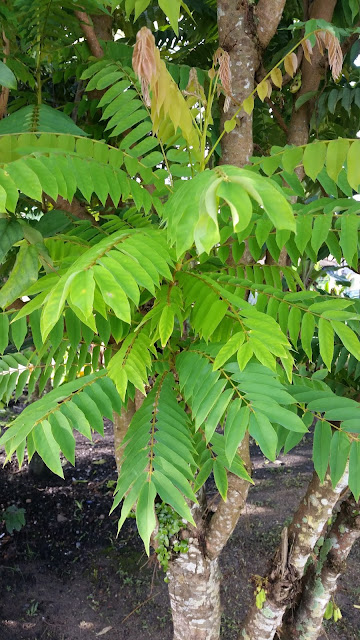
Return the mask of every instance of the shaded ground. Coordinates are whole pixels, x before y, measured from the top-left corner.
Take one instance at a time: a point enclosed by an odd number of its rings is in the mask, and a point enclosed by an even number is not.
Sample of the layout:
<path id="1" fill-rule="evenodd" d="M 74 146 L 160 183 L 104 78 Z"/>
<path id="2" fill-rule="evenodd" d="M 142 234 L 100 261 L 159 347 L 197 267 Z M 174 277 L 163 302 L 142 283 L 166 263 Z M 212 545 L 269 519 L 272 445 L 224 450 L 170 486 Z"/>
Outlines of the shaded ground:
<path id="1" fill-rule="evenodd" d="M 26 527 L 10 536 L 0 521 L 0 640 L 85 640 L 100 637 L 106 640 L 171 640 L 171 620 L 164 574 L 145 556 L 136 532 L 134 520 L 129 519 L 116 540 L 118 514 L 108 515 L 112 500 L 112 491 L 116 476 L 112 447 L 112 424 L 107 422 L 105 439 L 96 436 L 93 444 L 79 437 L 76 470 L 68 464 L 64 467 L 65 481 L 51 474 L 40 481 L 30 474 L 26 464 L 20 472 L 14 462 L 0 471 L 0 512 L 12 503 L 26 510 Z M 251 490 L 247 508 L 222 557 L 223 591 L 223 640 L 236 640 L 238 632 L 238 626 L 252 597 L 251 575 L 264 573 L 268 561 L 278 543 L 281 530 L 304 491 L 312 470 L 310 441 L 305 442 L 279 464 L 268 464 L 254 447 L 255 485 Z M 360 640 L 360 610 L 353 605 L 360 605 L 360 545 L 353 549 L 336 598 L 344 617 L 337 625 L 326 623 L 326 633 L 321 640 Z"/>

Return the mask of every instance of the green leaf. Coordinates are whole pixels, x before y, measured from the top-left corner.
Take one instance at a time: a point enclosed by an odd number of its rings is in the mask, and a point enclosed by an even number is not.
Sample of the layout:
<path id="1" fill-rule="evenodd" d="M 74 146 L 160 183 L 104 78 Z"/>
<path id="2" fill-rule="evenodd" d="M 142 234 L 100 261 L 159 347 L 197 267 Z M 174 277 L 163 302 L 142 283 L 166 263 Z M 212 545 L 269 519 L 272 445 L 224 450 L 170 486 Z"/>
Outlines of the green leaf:
<path id="1" fill-rule="evenodd" d="M 14 74 L 4 62 L 0 61 L 0 85 L 9 89 L 16 90 L 17 88 L 17 82 L 16 78 Z"/>
<path id="2" fill-rule="evenodd" d="M 28 196 L 40 202 L 42 201 L 42 196 L 43 190 L 38 177 L 35 172 L 31 170 L 24 159 L 21 159 L 7 164 L 7 172 L 13 180 L 18 189 Z"/>
<path id="3" fill-rule="evenodd" d="M 59 411 L 55 411 L 50 416 L 49 420 L 52 429 L 52 433 L 62 452 L 66 458 L 70 461 L 72 465 L 75 465 L 75 446 L 76 444 L 72 429 L 66 417 Z"/>
<path id="4" fill-rule="evenodd" d="M 277 435 L 267 416 L 258 411 L 251 413 L 250 417 L 249 430 L 250 435 L 257 441 L 262 452 L 269 460 L 273 461 L 276 459 L 277 439 Z"/>
<path id="5" fill-rule="evenodd" d="M 9 330 L 9 322 L 8 315 L 5 313 L 0 313 L 0 352 L 2 355 L 5 349 L 8 345 L 9 337 L 8 338 Z"/>
<path id="6" fill-rule="evenodd" d="M 318 420 L 315 427 L 313 445 L 313 458 L 315 470 L 320 478 L 322 484 L 324 481 L 328 466 L 330 453 L 330 449 L 332 438 L 332 430 L 330 424 L 327 422 Z"/>
<path id="7" fill-rule="evenodd" d="M 171 25 L 177 35 L 179 33 L 178 29 L 178 25 L 180 13 L 181 0 L 158 0 L 159 6 L 168 18 Z"/>
<path id="8" fill-rule="evenodd" d="M 358 214 L 343 213 L 341 216 L 341 230 L 339 242 L 343 252 L 344 257 L 349 266 L 356 266 L 357 262 L 358 253 L 357 249 L 358 245 L 358 229 L 360 220 Z"/>
<path id="9" fill-rule="evenodd" d="M 195 524 L 189 508 L 184 498 L 178 490 L 166 476 L 157 469 L 152 475 L 152 479 L 162 500 L 174 508 L 177 513 L 186 520 L 195 526 Z"/>
<path id="10" fill-rule="evenodd" d="M 333 357 L 334 349 L 334 332 L 331 323 L 327 320 L 321 317 L 319 321 L 319 325 L 318 329 L 320 348 L 320 354 L 327 368 L 331 370 L 331 365 Z"/>
<path id="11" fill-rule="evenodd" d="M 153 482 L 146 482 L 143 486 L 139 494 L 136 510 L 136 521 L 139 534 L 143 541 L 148 556 L 150 554 L 149 547 L 151 534 L 154 530 L 156 525 L 156 521 L 154 503 L 156 495 L 156 489 Z"/>
<path id="12" fill-rule="evenodd" d="M 217 196 L 223 198 L 228 204 L 231 210 L 234 232 L 240 232 L 247 228 L 252 216 L 252 204 L 248 194 L 240 185 L 233 182 L 222 181 L 218 187 L 216 192 Z"/>
<path id="13" fill-rule="evenodd" d="M 350 442 L 348 437 L 343 431 L 335 431 L 332 438 L 330 450 L 330 474 L 333 487 L 337 485 L 344 473 L 348 459 L 350 447 Z"/>
<path id="14" fill-rule="evenodd" d="M 16 347 L 19 352 L 27 334 L 27 323 L 25 317 L 11 323 L 11 332 L 12 340 Z"/>
<path id="15" fill-rule="evenodd" d="M 315 181 L 318 175 L 324 166 L 326 155 L 326 145 L 321 142 L 317 142 L 306 145 L 304 153 L 303 162 L 304 169 L 306 174 L 314 181 Z"/>
<path id="16" fill-rule="evenodd" d="M 360 140 L 355 140 L 351 145 L 348 152 L 347 157 L 347 179 L 351 187 L 357 192 L 360 184 L 360 164 L 359 160 L 360 154 Z"/>
<path id="17" fill-rule="evenodd" d="M 56 474 L 63 478 L 64 477 L 59 455 L 60 453 L 60 448 L 53 435 L 50 423 L 46 419 L 36 426 L 33 431 L 33 436 L 36 450 L 46 465 Z"/>
<path id="18" fill-rule="evenodd" d="M 232 402 L 228 411 L 225 426 L 225 454 L 230 466 L 232 463 L 238 448 L 244 437 L 248 426 L 250 415 L 249 408 L 246 406 L 241 407 L 241 399 L 238 398 Z"/>
<path id="19" fill-rule="evenodd" d="M 173 308 L 169 305 L 165 305 L 162 311 L 159 322 L 159 333 L 162 347 L 165 347 L 168 341 L 172 334 L 174 326 L 174 313 Z"/>
<path id="20" fill-rule="evenodd" d="M 228 480 L 227 473 L 223 465 L 219 462 L 218 458 L 214 461 L 213 470 L 215 483 L 218 490 L 223 500 L 226 501 L 227 497 L 228 484 Z"/>
<path id="21" fill-rule="evenodd" d="M 223 347 L 221 348 L 216 357 L 213 366 L 213 370 L 219 369 L 235 352 L 237 352 L 240 347 L 244 341 L 244 333 L 237 333 L 232 336 L 229 339 Z"/>
<path id="22" fill-rule="evenodd" d="M 358 501 L 360 496 L 360 441 L 353 441 L 351 445 L 350 455 L 349 462 L 349 487 L 356 501 Z"/>
<path id="23" fill-rule="evenodd" d="M 311 345 L 314 334 L 315 326 L 315 320 L 314 316 L 310 313 L 306 312 L 303 316 L 301 328 L 301 345 L 304 350 L 310 361 L 312 360 L 312 347 Z"/>
<path id="24" fill-rule="evenodd" d="M 132 323 L 131 322 L 130 305 L 127 296 L 114 277 L 109 271 L 97 265 L 94 265 L 93 270 L 96 282 L 100 290 L 106 304 L 111 308 L 112 308 L 116 316 L 128 324 Z"/>
<path id="25" fill-rule="evenodd" d="M 0 307 L 4 308 L 6 307 L 17 298 L 33 283 L 37 280 L 38 272 L 38 255 L 36 247 L 33 245 L 26 244 L 21 246 L 16 258 L 15 264 L 8 279 L 1 289 L 0 292 Z"/>
<path id="26" fill-rule="evenodd" d="M 332 179 L 336 182 L 339 174 L 344 164 L 348 151 L 349 145 L 349 141 L 338 137 L 338 139 L 330 141 L 328 145 L 326 159 L 326 167 L 328 175 Z"/>
<path id="27" fill-rule="evenodd" d="M 332 321 L 331 324 L 333 328 L 341 340 L 343 344 L 350 353 L 355 356 L 356 360 L 360 360 L 360 344 L 359 339 L 351 328 L 347 325 L 343 323 L 336 321 Z"/>
<path id="28" fill-rule="evenodd" d="M 94 275 L 92 269 L 88 269 L 78 273 L 72 278 L 69 290 L 69 295 L 72 306 L 80 310 L 81 313 L 84 318 L 88 318 L 92 314 L 94 297 L 95 286 Z"/>
<path id="29" fill-rule="evenodd" d="M 250 342 L 246 342 L 241 346 L 240 347 L 237 353 L 237 359 L 240 370 L 242 371 L 246 366 L 253 354 L 253 350 Z"/>
<path id="30" fill-rule="evenodd" d="M 319 215 L 315 218 L 313 230 L 311 238 L 311 245 L 315 252 L 317 254 L 321 246 L 327 239 L 332 222 L 332 213 L 327 214 L 323 214 Z"/>

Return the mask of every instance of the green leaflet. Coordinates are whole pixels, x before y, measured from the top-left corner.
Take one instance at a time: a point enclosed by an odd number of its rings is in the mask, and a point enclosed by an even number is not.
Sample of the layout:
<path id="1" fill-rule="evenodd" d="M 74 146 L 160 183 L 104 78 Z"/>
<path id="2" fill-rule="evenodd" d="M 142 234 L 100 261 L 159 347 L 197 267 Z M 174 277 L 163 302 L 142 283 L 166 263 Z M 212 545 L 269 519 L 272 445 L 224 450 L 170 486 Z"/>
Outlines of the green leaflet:
<path id="1" fill-rule="evenodd" d="M 60 448 L 53 435 L 50 423 L 46 419 L 39 424 L 35 426 L 33 433 L 35 447 L 40 456 L 48 467 L 56 474 L 63 478 L 64 477 L 59 455 L 60 453 Z"/>
<path id="2" fill-rule="evenodd" d="M 359 161 L 360 153 L 360 140 L 354 140 L 349 148 L 347 156 L 347 179 L 351 187 L 357 192 L 360 184 L 360 165 Z"/>
<path id="3" fill-rule="evenodd" d="M 330 448 L 332 440 L 332 430 L 330 424 L 327 422 L 318 420 L 315 427 L 313 445 L 313 458 L 315 470 L 323 484 L 328 467 L 330 452 Z"/>
<path id="4" fill-rule="evenodd" d="M 308 312 L 303 315 L 301 329 L 301 345 L 304 350 L 310 361 L 312 360 L 312 347 L 311 345 L 314 334 L 315 326 L 315 317 L 310 313 Z"/>
<path id="5" fill-rule="evenodd" d="M 320 347 L 320 353 L 323 360 L 328 369 L 331 369 L 331 365 L 333 357 L 334 347 L 334 332 L 331 323 L 327 320 L 321 317 L 319 321 L 319 328 L 318 328 Z"/>
<path id="6" fill-rule="evenodd" d="M 316 142 L 311 144 L 306 145 L 303 158 L 303 164 L 305 172 L 314 182 L 318 175 L 323 168 L 325 163 L 326 153 L 326 146 L 320 142 Z"/>
<path id="7" fill-rule="evenodd" d="M 343 431 L 335 431 L 332 438 L 330 450 L 330 474 L 333 487 L 336 486 L 344 474 L 349 455 L 350 447 L 350 442 L 348 437 Z"/>
<path id="8" fill-rule="evenodd" d="M 225 345 L 221 348 L 216 357 L 213 365 L 213 369 L 215 370 L 221 367 L 240 347 L 244 341 L 244 333 L 236 333 L 229 339 Z"/>
<path id="9" fill-rule="evenodd" d="M 349 326 L 343 323 L 334 320 L 330 323 L 335 331 L 348 351 L 352 354 L 360 361 L 360 344 L 358 336 L 354 332 Z"/>
<path id="10" fill-rule="evenodd" d="M 8 315 L 4 312 L 0 314 L 0 353 L 2 354 L 7 346 L 8 345 L 9 323 Z"/>
<path id="11" fill-rule="evenodd" d="M 226 501 L 227 498 L 228 482 L 227 472 L 226 471 L 217 457 L 214 462 L 213 469 L 215 483 L 218 490 L 223 500 Z"/>
<path id="12" fill-rule="evenodd" d="M 348 140 L 345 140 L 339 137 L 338 139 L 330 141 L 328 145 L 326 157 L 326 167 L 328 175 L 336 182 L 339 174 L 342 168 L 348 153 L 349 144 Z"/>
<path id="13" fill-rule="evenodd" d="M 246 406 L 241 407 L 241 399 L 237 397 L 230 405 L 227 415 L 225 426 L 225 455 L 230 464 L 232 464 L 234 458 L 237 450 L 244 437 L 250 418 L 250 412 L 248 407 Z"/>
<path id="14" fill-rule="evenodd" d="M 136 509 L 136 521 L 139 534 L 143 541 L 147 554 L 149 555 L 149 551 L 150 537 L 156 526 L 156 521 L 154 503 L 156 495 L 156 489 L 152 481 L 144 483 L 141 489 L 138 497 Z"/>
<path id="15" fill-rule="evenodd" d="M 38 272 L 38 253 L 36 245 L 22 244 L 16 258 L 15 264 L 8 279 L 1 289 L 0 292 L 0 307 L 5 308 L 23 293 L 31 284 L 37 280 Z"/>
<path id="16" fill-rule="evenodd" d="M 356 266 L 358 253 L 358 228 L 360 223 L 359 214 L 354 213 L 354 214 L 344 212 L 341 216 L 341 224 L 340 243 L 345 259 L 349 266 Z"/>
<path id="17" fill-rule="evenodd" d="M 161 344 L 162 347 L 165 347 L 168 341 L 172 334 L 174 326 L 174 311 L 170 305 L 166 305 L 163 309 L 160 317 L 159 324 L 159 332 Z"/>
<path id="18" fill-rule="evenodd" d="M 12 318 L 11 327 L 11 336 L 12 340 L 16 347 L 19 352 L 26 336 L 28 331 L 27 326 L 26 318 L 22 318 L 14 321 Z"/>
<path id="19" fill-rule="evenodd" d="M 249 430 L 250 435 L 257 441 L 262 452 L 269 460 L 274 461 L 276 457 L 277 439 L 277 435 L 269 420 L 266 415 L 258 411 L 250 415 Z"/>

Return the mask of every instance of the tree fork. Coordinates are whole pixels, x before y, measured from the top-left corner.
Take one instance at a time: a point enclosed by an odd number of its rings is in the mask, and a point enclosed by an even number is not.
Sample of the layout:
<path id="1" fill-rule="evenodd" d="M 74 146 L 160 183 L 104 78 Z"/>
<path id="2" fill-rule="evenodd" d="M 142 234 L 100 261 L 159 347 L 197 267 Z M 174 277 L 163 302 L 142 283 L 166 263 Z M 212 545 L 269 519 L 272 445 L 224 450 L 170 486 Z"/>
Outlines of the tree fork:
<path id="1" fill-rule="evenodd" d="M 319 557 L 309 569 L 305 577 L 305 585 L 301 599 L 296 611 L 288 616 L 289 620 L 282 630 L 281 638 L 295 640 L 316 640 L 320 634 L 326 608 L 329 601 L 336 591 L 338 578 L 345 569 L 346 560 L 355 542 L 360 536 L 360 504 L 355 502 L 354 497 L 349 497 L 342 502 L 340 511 L 324 542 L 323 549 L 329 548 L 325 560 L 321 561 Z"/>
<path id="2" fill-rule="evenodd" d="M 272 640 L 281 623 L 287 608 L 293 601 L 301 585 L 301 580 L 304 574 L 306 564 L 341 494 L 347 486 L 348 480 L 348 471 L 346 470 L 338 485 L 333 489 L 329 473 L 322 484 L 315 473 L 288 529 L 283 530 L 282 542 L 273 559 L 270 571 L 263 581 L 263 585 L 266 592 L 266 601 L 261 609 L 253 605 L 241 630 L 239 640 Z"/>

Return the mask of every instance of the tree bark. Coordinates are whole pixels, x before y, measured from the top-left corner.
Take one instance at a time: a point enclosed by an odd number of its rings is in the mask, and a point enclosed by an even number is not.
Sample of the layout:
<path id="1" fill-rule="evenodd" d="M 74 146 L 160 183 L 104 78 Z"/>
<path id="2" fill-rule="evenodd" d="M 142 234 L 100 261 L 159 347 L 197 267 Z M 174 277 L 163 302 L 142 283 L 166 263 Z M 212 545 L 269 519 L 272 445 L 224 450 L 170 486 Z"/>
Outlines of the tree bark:
<path id="1" fill-rule="evenodd" d="M 296 93 L 296 99 L 311 91 L 317 91 L 325 72 L 325 63 L 324 58 L 320 53 L 317 46 L 313 49 L 312 62 L 311 64 L 303 57 L 301 68 L 302 76 L 302 82 L 300 90 Z M 313 101 L 309 100 L 297 110 L 293 109 L 289 127 L 288 144 L 301 145 L 307 144 L 309 135 L 310 120 L 314 109 Z M 322 19 L 331 22 L 337 0 L 314 0 L 310 12 L 310 18 Z"/>
<path id="2" fill-rule="evenodd" d="M 309 569 L 305 578 L 305 586 L 300 603 L 292 618 L 282 631 L 281 637 L 293 640 L 317 640 L 320 634 L 324 616 L 327 605 L 336 590 L 338 578 L 345 568 L 346 560 L 355 542 L 360 536 L 360 522 L 359 503 L 355 503 L 355 498 L 351 497 L 343 501 L 340 511 L 323 545 L 329 544 L 329 548 L 325 561 L 318 559 Z"/>
<path id="3" fill-rule="evenodd" d="M 341 494 L 347 486 L 348 480 L 347 470 L 334 490 L 332 486 L 330 477 L 328 473 L 322 485 L 315 472 L 289 528 L 283 531 L 282 542 L 272 562 L 270 571 L 263 581 L 264 588 L 266 592 L 266 600 L 261 610 L 254 605 L 250 611 L 241 630 L 239 640 L 272 640 L 282 620 L 288 605 L 292 603 L 300 587 L 300 582 L 310 555 L 325 526 Z"/>
<path id="4" fill-rule="evenodd" d="M 232 78 L 232 91 L 234 99 L 227 113 L 222 114 L 221 121 L 222 128 L 225 120 L 231 119 L 237 110 L 239 104 L 254 90 L 255 73 L 260 63 L 260 48 L 257 42 L 255 21 L 252 7 L 247 0 L 218 0 L 218 16 L 219 46 L 229 53 Z M 252 114 L 248 115 L 243 110 L 237 118 L 237 124 L 235 128 L 224 136 L 222 142 L 222 163 L 241 167 L 248 163 L 253 151 Z"/>
<path id="5" fill-rule="evenodd" d="M 217 558 L 213 559 L 206 557 L 199 545 L 199 541 L 195 540 L 189 547 L 188 552 L 180 554 L 177 558 L 170 562 L 167 574 L 174 631 L 174 640 L 218 640 L 220 632 L 221 609 L 220 604 L 220 576 Z"/>

